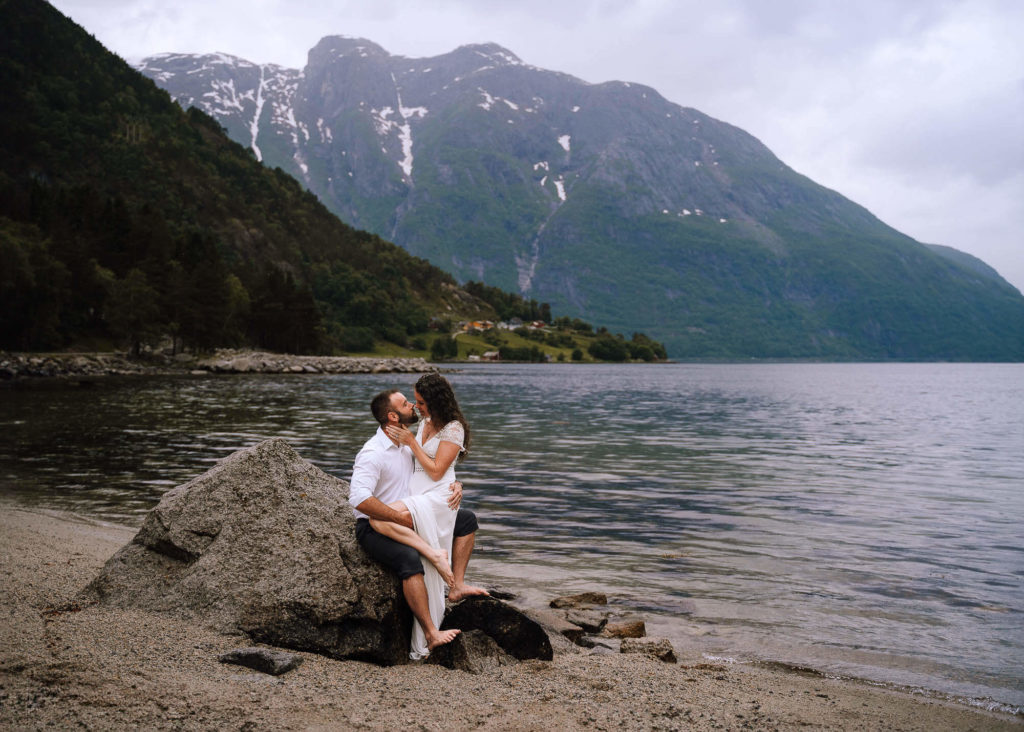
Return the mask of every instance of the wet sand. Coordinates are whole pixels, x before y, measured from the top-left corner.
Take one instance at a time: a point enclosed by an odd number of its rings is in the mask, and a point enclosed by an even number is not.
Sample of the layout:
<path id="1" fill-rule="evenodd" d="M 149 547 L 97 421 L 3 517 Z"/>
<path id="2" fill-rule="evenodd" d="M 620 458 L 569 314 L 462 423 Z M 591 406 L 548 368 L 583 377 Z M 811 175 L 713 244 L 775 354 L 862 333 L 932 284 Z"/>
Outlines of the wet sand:
<path id="1" fill-rule="evenodd" d="M 74 605 L 75 596 L 97 573 L 105 561 L 134 535 L 136 530 L 67 514 L 23 508 L 2 501 L 0 515 L 0 729 L 85 728 L 94 729 L 402 729 L 445 730 L 704 729 L 1024 730 L 1024 719 L 852 681 L 776 669 L 703 663 L 668 664 L 634 655 L 583 651 L 558 643 L 554 662 L 525 662 L 477 675 L 421 664 L 384 668 L 359 662 L 333 660 L 303 652 L 304 664 L 279 678 L 217 662 L 218 654 L 250 643 L 244 638 L 221 635 L 184 621 L 150 613 Z"/>

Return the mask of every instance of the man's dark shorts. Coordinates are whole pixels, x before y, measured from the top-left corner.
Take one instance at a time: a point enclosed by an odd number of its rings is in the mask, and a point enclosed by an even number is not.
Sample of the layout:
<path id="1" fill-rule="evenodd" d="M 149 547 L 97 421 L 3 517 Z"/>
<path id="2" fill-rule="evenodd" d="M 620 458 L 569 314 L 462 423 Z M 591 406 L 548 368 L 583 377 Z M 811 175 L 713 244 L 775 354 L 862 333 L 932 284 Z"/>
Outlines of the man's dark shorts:
<path id="1" fill-rule="evenodd" d="M 368 519 L 361 518 L 356 521 L 355 531 L 357 540 L 370 557 L 395 571 L 402 580 L 418 574 L 423 573 L 423 567 L 419 553 L 413 548 L 382 535 L 373 530 Z M 477 532 L 478 522 L 475 514 L 467 509 L 460 508 L 457 513 L 453 534 L 456 538 Z"/>

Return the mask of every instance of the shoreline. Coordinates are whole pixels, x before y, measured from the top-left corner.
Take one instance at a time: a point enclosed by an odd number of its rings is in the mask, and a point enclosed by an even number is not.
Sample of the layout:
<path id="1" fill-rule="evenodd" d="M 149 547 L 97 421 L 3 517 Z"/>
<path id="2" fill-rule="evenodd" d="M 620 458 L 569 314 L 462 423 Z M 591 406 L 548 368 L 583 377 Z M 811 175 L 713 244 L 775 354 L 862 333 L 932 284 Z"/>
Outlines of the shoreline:
<path id="1" fill-rule="evenodd" d="M 35 379 L 87 379 L 114 376 L 138 376 L 232 374 L 262 373 L 274 374 L 412 373 L 425 373 L 439 370 L 437 366 L 420 357 L 368 356 L 308 356 L 239 349 L 218 349 L 210 354 L 149 355 L 141 358 L 131 358 L 117 352 L 59 353 L 26 353 L 0 352 L 0 381 L 21 381 Z"/>
<path id="2" fill-rule="evenodd" d="M 78 515 L 20 505 L 0 497 L 0 554 L 4 562 L 0 599 L 6 619 L 0 628 L 0 728 L 68 727 L 197 729 L 249 725 L 290 729 L 321 727 L 377 729 L 422 725 L 423 729 L 545 729 L 551 727 L 613 729 L 819 728 L 896 729 L 1022 729 L 1023 716 L 988 711 L 953 701 L 849 679 L 832 678 L 809 669 L 732 664 L 713 661 L 669 664 L 635 655 L 585 650 L 559 642 L 553 662 L 525 662 L 477 675 L 421 664 L 384 667 L 302 653 L 304 664 L 283 676 L 273 677 L 217 662 L 217 654 L 251 643 L 245 637 L 220 635 L 182 619 L 136 611 L 74 606 L 76 593 L 96 575 L 106 559 L 134 536 L 136 529 Z"/>

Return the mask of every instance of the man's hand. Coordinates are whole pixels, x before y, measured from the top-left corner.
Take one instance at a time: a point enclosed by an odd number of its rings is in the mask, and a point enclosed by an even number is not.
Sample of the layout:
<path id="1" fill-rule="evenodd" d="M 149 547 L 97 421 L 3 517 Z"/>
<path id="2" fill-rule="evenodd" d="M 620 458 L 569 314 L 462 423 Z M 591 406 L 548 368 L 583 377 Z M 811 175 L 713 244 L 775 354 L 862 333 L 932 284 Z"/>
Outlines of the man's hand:
<path id="1" fill-rule="evenodd" d="M 454 511 L 458 509 L 462 499 L 463 491 L 463 487 L 461 482 L 457 480 L 450 484 L 450 495 L 447 502 L 450 509 Z"/>
<path id="2" fill-rule="evenodd" d="M 389 521 L 413 529 L 414 525 L 411 516 L 408 512 L 400 512 L 385 504 L 375 497 L 371 496 L 356 506 L 357 509 L 371 518 L 384 521 Z"/>

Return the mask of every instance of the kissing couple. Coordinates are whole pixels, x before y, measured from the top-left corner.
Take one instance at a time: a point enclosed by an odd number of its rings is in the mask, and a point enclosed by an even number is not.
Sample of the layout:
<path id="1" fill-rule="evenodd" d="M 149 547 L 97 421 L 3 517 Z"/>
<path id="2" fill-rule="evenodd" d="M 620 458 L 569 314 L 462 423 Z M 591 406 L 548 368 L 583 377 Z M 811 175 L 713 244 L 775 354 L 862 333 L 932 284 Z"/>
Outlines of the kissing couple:
<path id="1" fill-rule="evenodd" d="M 447 379 L 435 372 L 422 376 L 414 386 L 415 407 L 397 390 L 385 390 L 373 398 L 370 410 L 380 426 L 355 457 L 349 497 L 356 519 L 356 538 L 370 557 L 396 572 L 402 583 L 403 595 L 414 616 L 410 655 L 413 660 L 425 658 L 433 648 L 451 641 L 462 631 L 438 629 L 445 611 L 445 585 L 449 586 L 448 600 L 455 603 L 471 595 L 488 595 L 485 589 L 465 584 L 465 574 L 473 547 L 478 523 L 474 512 L 459 508 L 463 490 L 455 475 L 455 463 L 462 460 L 470 446 L 470 429 Z M 415 436 L 407 427 L 420 421 Z"/>

